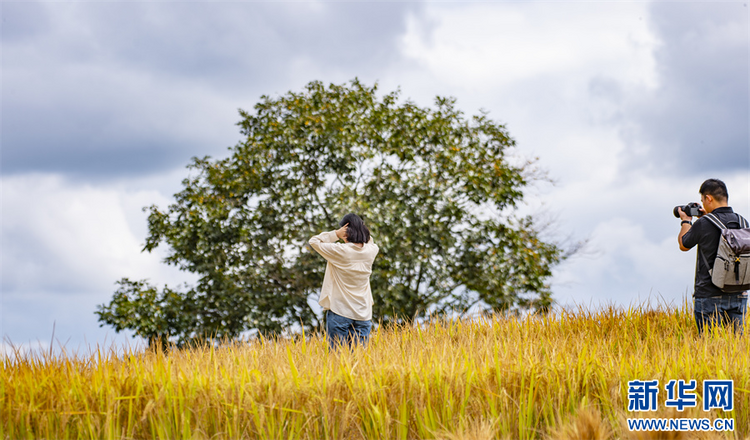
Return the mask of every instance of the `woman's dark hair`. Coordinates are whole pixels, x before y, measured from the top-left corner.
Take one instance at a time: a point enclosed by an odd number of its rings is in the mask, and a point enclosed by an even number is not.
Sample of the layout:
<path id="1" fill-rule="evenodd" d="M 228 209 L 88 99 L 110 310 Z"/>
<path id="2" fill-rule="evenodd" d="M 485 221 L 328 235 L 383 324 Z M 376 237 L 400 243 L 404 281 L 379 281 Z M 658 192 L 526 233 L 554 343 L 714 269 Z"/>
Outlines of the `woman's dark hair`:
<path id="1" fill-rule="evenodd" d="M 723 202 L 728 200 L 728 192 L 726 186 L 724 182 L 718 179 L 708 179 L 700 186 L 699 193 L 704 196 L 709 195 L 713 196 L 717 200 Z"/>
<path id="2" fill-rule="evenodd" d="M 343 218 L 340 222 L 340 227 L 342 227 L 348 223 L 347 232 L 347 241 L 353 243 L 359 243 L 364 244 L 370 241 L 370 231 L 359 216 L 353 213 L 349 213 L 343 217 Z"/>

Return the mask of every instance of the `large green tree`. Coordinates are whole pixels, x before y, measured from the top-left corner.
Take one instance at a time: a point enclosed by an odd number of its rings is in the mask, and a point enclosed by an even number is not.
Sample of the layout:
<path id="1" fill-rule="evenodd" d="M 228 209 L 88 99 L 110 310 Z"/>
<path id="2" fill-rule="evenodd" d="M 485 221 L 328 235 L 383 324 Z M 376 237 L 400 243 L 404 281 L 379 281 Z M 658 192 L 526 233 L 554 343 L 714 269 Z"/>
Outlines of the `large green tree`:
<path id="1" fill-rule="evenodd" d="M 551 303 L 549 280 L 551 267 L 563 258 L 561 246 L 542 240 L 532 218 L 513 215 L 533 175 L 530 164 L 508 153 L 515 143 L 504 126 L 490 119 L 485 112 L 469 118 L 455 107 L 455 99 L 437 98 L 433 107 L 421 107 L 409 101 L 400 101 L 398 91 L 379 96 L 376 89 L 353 79 L 349 84 L 327 86 L 311 81 L 302 92 L 291 92 L 278 98 L 262 96 L 253 113 L 240 110 L 242 139 L 225 159 L 193 158 L 183 189 L 167 209 L 152 206 L 147 208 L 149 233 L 144 250 L 151 251 L 162 244 L 168 246 L 166 263 L 200 276 L 196 285 L 177 290 L 166 287 L 160 291 L 144 281 L 121 280 L 112 302 L 98 307 L 99 320 L 120 330 L 129 328 L 153 342 L 174 336 L 179 342 L 209 336 L 234 337 L 247 330 L 275 333 L 295 326 L 318 327 L 320 318 L 309 305 L 317 300 L 326 261 L 306 245 L 312 235 L 337 228 L 340 217 L 351 211 L 364 217 L 380 250 L 371 275 L 375 319 L 390 322 L 416 319 L 431 313 L 464 312 L 472 306 L 494 311 L 547 310 Z"/>

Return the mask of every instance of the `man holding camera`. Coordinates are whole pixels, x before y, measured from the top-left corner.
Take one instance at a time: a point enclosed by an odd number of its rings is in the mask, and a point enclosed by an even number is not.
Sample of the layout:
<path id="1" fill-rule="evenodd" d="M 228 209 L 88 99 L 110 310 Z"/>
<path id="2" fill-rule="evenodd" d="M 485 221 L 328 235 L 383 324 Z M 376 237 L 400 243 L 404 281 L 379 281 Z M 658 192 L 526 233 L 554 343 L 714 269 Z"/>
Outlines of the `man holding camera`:
<path id="1" fill-rule="evenodd" d="M 687 251 L 698 244 L 694 296 L 694 314 L 699 333 L 702 333 L 705 324 L 733 324 L 735 329 L 741 333 L 747 309 L 747 292 L 726 293 L 714 284 L 709 269 L 713 268 L 717 255 L 722 230 L 703 214 L 710 213 L 729 229 L 737 229 L 741 227 L 740 218 L 728 205 L 728 194 L 726 186 L 720 179 L 708 179 L 700 186 L 701 202 L 703 208 L 697 207 L 697 212 L 685 213 L 681 206 L 675 209 L 681 220 L 681 229 L 678 236 L 679 247 L 683 251 Z M 699 217 L 693 225 L 691 214 Z"/>

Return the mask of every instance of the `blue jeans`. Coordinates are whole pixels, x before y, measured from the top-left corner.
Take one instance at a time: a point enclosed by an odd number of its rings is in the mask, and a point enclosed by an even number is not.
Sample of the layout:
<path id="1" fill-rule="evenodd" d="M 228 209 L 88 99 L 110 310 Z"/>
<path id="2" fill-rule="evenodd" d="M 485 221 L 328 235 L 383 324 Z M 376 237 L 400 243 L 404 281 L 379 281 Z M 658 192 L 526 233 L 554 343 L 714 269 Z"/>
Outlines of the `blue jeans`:
<path id="1" fill-rule="evenodd" d="M 695 298 L 694 312 L 699 334 L 703 332 L 704 325 L 726 325 L 732 323 L 735 330 L 742 334 L 744 321 L 747 312 L 747 297 L 740 294 L 726 294 L 726 295 L 704 298 Z"/>
<path id="2" fill-rule="evenodd" d="M 352 343 L 359 343 L 364 344 L 368 341 L 370 332 L 373 324 L 370 320 L 364 321 L 355 320 L 341 316 L 329 310 L 328 309 L 326 316 L 327 338 L 330 346 L 333 350 L 339 345 L 346 344 L 351 347 Z"/>

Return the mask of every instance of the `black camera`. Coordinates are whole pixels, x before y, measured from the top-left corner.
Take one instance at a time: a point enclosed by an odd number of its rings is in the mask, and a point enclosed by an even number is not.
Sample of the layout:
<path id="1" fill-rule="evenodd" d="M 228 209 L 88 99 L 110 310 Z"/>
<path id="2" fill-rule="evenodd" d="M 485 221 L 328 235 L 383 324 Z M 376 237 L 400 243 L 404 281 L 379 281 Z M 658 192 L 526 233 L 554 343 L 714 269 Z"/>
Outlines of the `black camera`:
<path id="1" fill-rule="evenodd" d="M 700 209 L 701 207 L 699 203 L 695 202 L 692 202 L 684 206 L 677 206 L 673 209 L 673 213 L 675 217 L 679 218 L 680 216 L 677 208 L 681 208 L 684 213 L 690 216 L 695 217 L 700 217 L 704 214 Z"/>

